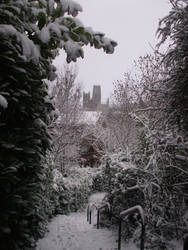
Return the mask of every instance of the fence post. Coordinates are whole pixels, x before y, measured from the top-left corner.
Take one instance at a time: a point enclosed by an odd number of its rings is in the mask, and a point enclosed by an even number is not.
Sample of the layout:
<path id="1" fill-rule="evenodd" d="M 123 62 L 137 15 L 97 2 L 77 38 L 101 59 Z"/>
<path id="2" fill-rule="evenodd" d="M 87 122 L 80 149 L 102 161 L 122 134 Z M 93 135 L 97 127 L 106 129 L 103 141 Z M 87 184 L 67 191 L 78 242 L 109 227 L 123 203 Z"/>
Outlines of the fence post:
<path id="1" fill-rule="evenodd" d="M 98 209 L 97 212 L 97 229 L 99 229 L 100 221 L 100 209 Z"/>
<path id="2" fill-rule="evenodd" d="M 121 238 L 122 224 L 122 220 L 120 217 L 119 221 L 119 225 L 118 236 L 118 250 L 121 250 Z"/>
<path id="3" fill-rule="evenodd" d="M 186 236 L 185 240 L 184 238 L 184 243 L 183 250 L 188 250 L 188 236 Z"/>
<path id="4" fill-rule="evenodd" d="M 87 209 L 87 223 L 89 220 L 89 216 L 90 206 L 88 204 Z"/>
<path id="5" fill-rule="evenodd" d="M 92 212 L 90 208 L 89 215 L 89 224 L 91 224 L 91 220 Z"/>
<path id="6" fill-rule="evenodd" d="M 120 215 L 120 217 L 123 221 L 123 218 L 131 214 L 137 213 L 140 214 L 141 220 L 141 228 L 140 243 L 140 250 L 144 250 L 144 246 L 145 230 L 145 218 L 143 208 L 139 205 L 137 205 L 121 212 Z M 120 250 L 119 248 L 118 250 Z"/>
<path id="7" fill-rule="evenodd" d="M 140 238 L 141 236 L 140 246 L 140 250 L 144 250 L 144 246 L 145 234 L 145 226 L 142 220 L 142 226 L 141 231 L 142 229 L 141 234 Z"/>

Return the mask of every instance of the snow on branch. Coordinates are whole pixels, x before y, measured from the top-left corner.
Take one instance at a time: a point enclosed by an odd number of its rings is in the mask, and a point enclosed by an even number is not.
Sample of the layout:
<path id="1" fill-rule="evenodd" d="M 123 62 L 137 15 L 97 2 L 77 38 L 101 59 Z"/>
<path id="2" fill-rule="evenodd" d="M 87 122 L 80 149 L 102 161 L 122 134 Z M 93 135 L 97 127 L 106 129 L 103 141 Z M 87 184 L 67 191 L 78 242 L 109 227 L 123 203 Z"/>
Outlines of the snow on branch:
<path id="1" fill-rule="evenodd" d="M 147 107 L 149 108 L 139 109 L 138 109 L 133 112 L 137 112 L 148 111 L 161 110 L 161 108 L 159 107 Z"/>
<path id="2" fill-rule="evenodd" d="M 130 191 L 138 189 L 140 189 L 140 186 L 139 185 L 135 185 L 131 187 L 126 187 L 126 191 Z"/>
<path id="3" fill-rule="evenodd" d="M 180 155 L 175 155 L 175 157 L 177 160 L 188 161 L 188 157 Z"/>

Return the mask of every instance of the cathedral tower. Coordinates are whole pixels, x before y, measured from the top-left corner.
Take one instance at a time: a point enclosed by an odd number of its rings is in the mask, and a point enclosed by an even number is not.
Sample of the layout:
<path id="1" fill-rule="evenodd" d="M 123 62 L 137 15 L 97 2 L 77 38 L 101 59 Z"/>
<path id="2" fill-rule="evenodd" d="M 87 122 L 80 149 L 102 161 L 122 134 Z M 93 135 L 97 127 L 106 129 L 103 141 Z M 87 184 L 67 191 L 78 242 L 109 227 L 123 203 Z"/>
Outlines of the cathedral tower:
<path id="1" fill-rule="evenodd" d="M 99 85 L 94 85 L 93 88 L 92 100 L 93 108 L 96 108 L 101 105 L 101 86 Z"/>

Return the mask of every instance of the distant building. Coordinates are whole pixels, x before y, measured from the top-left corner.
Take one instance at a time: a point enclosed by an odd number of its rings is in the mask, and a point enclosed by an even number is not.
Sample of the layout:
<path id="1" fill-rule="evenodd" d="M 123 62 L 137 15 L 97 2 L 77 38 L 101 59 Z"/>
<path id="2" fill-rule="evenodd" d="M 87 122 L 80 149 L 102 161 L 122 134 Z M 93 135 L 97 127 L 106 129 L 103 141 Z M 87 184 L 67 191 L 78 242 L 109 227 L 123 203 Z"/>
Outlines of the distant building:
<path id="1" fill-rule="evenodd" d="M 92 97 L 90 97 L 90 92 L 87 93 L 83 92 L 83 108 L 84 110 L 93 111 L 101 111 L 109 107 L 109 101 L 108 99 L 106 104 L 102 104 L 101 101 L 101 86 L 99 85 L 95 85 L 94 84 L 93 89 Z"/>

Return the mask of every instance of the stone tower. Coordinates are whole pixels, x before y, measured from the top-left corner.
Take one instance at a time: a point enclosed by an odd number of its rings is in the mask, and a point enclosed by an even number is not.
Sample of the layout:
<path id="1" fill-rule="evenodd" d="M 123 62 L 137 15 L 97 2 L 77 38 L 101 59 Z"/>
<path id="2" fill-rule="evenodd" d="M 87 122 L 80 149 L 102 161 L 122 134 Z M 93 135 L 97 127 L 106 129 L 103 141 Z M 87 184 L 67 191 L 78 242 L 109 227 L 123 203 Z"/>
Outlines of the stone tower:
<path id="1" fill-rule="evenodd" d="M 92 102 L 93 108 L 96 108 L 101 105 L 101 86 L 99 85 L 94 85 L 93 87 Z"/>
<path id="2" fill-rule="evenodd" d="M 84 92 L 83 95 L 83 108 L 89 108 L 91 106 L 90 93 L 91 92 L 87 93 Z"/>
<path id="3" fill-rule="evenodd" d="M 104 106 L 107 104 L 101 104 L 101 86 L 99 85 L 95 85 L 94 84 L 93 89 L 92 97 L 90 97 L 90 92 L 86 93 L 84 91 L 83 96 L 83 109 L 92 111 L 96 111 L 104 109 Z"/>

